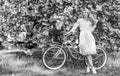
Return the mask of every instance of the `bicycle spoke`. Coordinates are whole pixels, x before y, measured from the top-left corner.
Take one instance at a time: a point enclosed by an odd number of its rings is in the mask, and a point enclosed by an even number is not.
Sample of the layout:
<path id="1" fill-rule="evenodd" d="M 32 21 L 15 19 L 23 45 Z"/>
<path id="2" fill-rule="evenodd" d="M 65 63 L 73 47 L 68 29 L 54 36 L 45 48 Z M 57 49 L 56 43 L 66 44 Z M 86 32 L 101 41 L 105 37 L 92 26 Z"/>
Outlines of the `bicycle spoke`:
<path id="1" fill-rule="evenodd" d="M 49 66 L 54 67 L 59 66 L 59 63 L 60 65 L 62 60 L 58 60 L 58 57 L 57 59 L 53 59 L 51 60 L 47 63 Z M 56 63 L 57 63 L 57 64 L 56 65 Z"/>
<path id="2" fill-rule="evenodd" d="M 98 58 L 101 57 L 105 56 L 103 55 L 105 54 L 102 54 L 98 56 Z"/>
<path id="3" fill-rule="evenodd" d="M 104 54 L 99 55 L 94 58 L 94 60 L 104 56 Z"/>
<path id="4" fill-rule="evenodd" d="M 102 64 L 104 60 L 104 58 L 99 58 L 104 56 L 100 56 L 98 57 L 97 58 L 93 60 L 95 67 L 100 67 Z"/>
<path id="5" fill-rule="evenodd" d="M 57 59 L 64 59 L 60 57 L 56 57 L 58 58 L 54 58 Z"/>
<path id="6" fill-rule="evenodd" d="M 48 49 L 45 54 L 44 57 L 44 63 L 47 68 L 52 69 L 57 69 L 61 67 L 65 62 L 66 57 L 65 53 L 63 49 L 58 47 L 55 47 Z"/>
<path id="7" fill-rule="evenodd" d="M 58 50 L 53 57 L 54 58 L 58 57 L 58 56 L 61 52 L 62 51 Z"/>
<path id="8" fill-rule="evenodd" d="M 97 68 L 98 67 L 102 65 L 103 61 L 104 60 L 96 60 L 95 62 L 94 60 L 94 66 L 95 64 Z"/>
<path id="9" fill-rule="evenodd" d="M 94 66 L 97 70 L 100 69 L 105 65 L 107 58 L 106 52 L 101 48 L 98 48 L 97 50 L 97 54 L 95 55 L 93 55 L 93 64 Z"/>

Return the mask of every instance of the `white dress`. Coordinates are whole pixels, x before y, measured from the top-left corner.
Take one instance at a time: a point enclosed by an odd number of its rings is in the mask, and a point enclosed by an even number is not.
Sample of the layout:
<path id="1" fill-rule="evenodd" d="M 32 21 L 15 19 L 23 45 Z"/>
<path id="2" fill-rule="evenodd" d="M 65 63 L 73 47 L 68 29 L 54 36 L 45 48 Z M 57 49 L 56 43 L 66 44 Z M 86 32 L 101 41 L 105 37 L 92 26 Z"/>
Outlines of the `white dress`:
<path id="1" fill-rule="evenodd" d="M 77 27 L 79 27 L 81 31 L 79 37 L 80 42 L 79 40 L 80 44 L 79 42 L 80 49 L 80 53 L 83 55 L 96 54 L 96 46 L 94 37 L 92 33 L 93 29 L 94 31 L 93 26 L 90 25 L 92 25 L 90 21 L 83 19 L 79 19 L 75 24 L 71 30 L 73 33 Z"/>

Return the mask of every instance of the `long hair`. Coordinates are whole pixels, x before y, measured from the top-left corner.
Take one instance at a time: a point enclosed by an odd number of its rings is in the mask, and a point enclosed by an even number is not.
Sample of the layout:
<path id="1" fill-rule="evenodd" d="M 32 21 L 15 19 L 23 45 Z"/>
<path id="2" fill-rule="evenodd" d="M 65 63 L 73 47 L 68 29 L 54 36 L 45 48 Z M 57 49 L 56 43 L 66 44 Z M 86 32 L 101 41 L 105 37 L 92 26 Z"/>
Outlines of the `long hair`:
<path id="1" fill-rule="evenodd" d="M 91 12 L 90 10 L 86 8 L 85 10 L 88 14 L 88 18 L 89 20 L 92 24 L 92 26 L 96 25 L 96 23 L 97 23 L 95 18 L 93 16 L 92 10 Z"/>
<path id="2" fill-rule="evenodd" d="M 96 23 L 96 22 L 92 17 L 91 19 L 90 14 L 89 12 L 88 17 L 89 20 L 92 24 L 93 27 Z"/>

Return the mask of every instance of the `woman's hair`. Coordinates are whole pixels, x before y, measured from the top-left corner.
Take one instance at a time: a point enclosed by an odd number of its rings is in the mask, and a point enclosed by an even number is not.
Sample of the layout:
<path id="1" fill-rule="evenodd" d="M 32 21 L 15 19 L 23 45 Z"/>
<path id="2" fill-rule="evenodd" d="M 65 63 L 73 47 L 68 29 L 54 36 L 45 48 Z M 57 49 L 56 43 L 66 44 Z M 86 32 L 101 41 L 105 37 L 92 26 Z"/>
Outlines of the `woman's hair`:
<path id="1" fill-rule="evenodd" d="M 84 6 L 81 10 L 83 15 L 83 19 L 87 13 L 88 16 L 89 18 L 89 13 L 90 13 L 89 9 L 88 9 L 85 7 Z M 86 13 L 86 14 L 85 15 L 85 13 Z"/>
<path id="2" fill-rule="evenodd" d="M 84 10 L 83 13 L 83 17 L 85 17 L 85 13 L 87 13 L 87 18 L 92 24 L 93 26 L 95 24 L 95 20 L 94 22 L 93 18 L 91 18 L 92 13 L 87 9 L 88 10 Z"/>

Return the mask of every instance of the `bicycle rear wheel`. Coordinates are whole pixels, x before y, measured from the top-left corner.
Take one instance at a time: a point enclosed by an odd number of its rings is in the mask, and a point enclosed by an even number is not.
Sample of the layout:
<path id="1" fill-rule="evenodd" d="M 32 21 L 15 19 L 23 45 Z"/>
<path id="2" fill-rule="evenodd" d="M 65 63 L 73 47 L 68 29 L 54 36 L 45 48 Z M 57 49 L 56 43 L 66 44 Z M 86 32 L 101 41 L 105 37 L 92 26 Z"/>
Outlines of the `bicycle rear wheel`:
<path id="1" fill-rule="evenodd" d="M 96 70 L 100 69 L 104 67 L 107 61 L 107 55 L 105 51 L 106 50 L 104 50 L 101 48 L 97 48 L 96 52 L 97 50 L 97 54 L 95 55 L 93 55 L 93 64 L 96 69 Z"/>
<path id="2" fill-rule="evenodd" d="M 61 68 L 64 64 L 66 60 L 66 54 L 64 50 L 62 48 L 58 47 L 49 47 L 51 48 L 47 48 L 49 49 L 45 51 L 43 55 L 43 60 L 42 58 L 44 66 L 49 69 L 55 70 Z"/>

